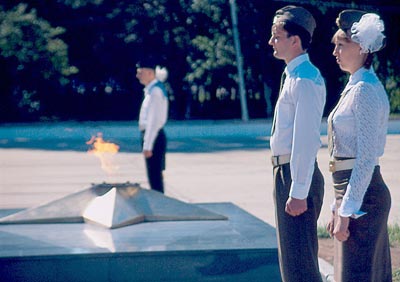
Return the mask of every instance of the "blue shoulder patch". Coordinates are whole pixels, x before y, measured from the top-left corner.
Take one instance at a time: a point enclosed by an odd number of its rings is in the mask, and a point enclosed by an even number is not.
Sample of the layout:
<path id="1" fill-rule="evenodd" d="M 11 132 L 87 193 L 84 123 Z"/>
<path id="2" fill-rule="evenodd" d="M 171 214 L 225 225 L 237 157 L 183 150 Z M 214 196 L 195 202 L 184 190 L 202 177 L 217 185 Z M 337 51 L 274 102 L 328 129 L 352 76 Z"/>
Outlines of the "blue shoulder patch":
<path id="1" fill-rule="evenodd" d="M 165 97 L 168 97 L 167 91 L 163 83 L 159 81 L 157 81 L 149 90 L 151 93 L 151 89 L 154 87 L 159 87 L 162 91 Z"/>
<path id="2" fill-rule="evenodd" d="M 362 76 L 362 80 L 366 82 L 366 83 L 370 83 L 373 84 L 379 82 L 379 80 L 375 74 L 367 71 L 368 72 L 364 72 Z"/>
<path id="3" fill-rule="evenodd" d="M 324 83 L 323 79 L 318 69 L 308 61 L 305 61 L 295 68 L 292 74 L 295 78 L 305 79 L 309 79 L 314 81 L 316 84 L 320 84 L 320 85 Z"/>

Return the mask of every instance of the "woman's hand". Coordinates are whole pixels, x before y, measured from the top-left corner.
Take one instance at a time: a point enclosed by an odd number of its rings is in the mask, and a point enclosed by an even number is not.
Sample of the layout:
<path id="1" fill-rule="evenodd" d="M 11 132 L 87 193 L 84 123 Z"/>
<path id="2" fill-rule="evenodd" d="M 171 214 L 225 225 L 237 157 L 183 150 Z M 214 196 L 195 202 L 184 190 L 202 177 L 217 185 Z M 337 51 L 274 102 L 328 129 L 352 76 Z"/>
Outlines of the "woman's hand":
<path id="1" fill-rule="evenodd" d="M 335 211 L 332 211 L 332 215 L 331 218 L 326 226 L 326 229 L 330 236 L 331 237 L 335 236 L 334 235 L 333 231 L 334 233 L 335 221 Z"/>
<path id="2" fill-rule="evenodd" d="M 342 242 L 346 241 L 349 238 L 350 234 L 349 230 L 348 229 L 350 219 L 349 217 L 345 217 L 339 216 L 334 229 L 333 233 L 336 239 Z"/>

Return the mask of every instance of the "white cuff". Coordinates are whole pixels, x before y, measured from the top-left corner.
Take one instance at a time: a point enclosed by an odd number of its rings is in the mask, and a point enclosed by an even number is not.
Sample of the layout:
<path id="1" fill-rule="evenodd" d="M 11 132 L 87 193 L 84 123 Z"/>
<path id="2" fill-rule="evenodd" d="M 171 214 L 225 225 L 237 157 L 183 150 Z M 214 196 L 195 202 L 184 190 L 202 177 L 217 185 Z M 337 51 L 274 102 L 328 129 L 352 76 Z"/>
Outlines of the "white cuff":
<path id="1" fill-rule="evenodd" d="M 309 188 L 304 185 L 298 184 L 294 184 L 292 181 L 291 188 L 289 194 L 290 197 L 297 199 L 304 199 L 308 197 Z"/>
<path id="2" fill-rule="evenodd" d="M 361 206 L 361 203 L 356 202 L 349 199 L 343 198 L 342 204 L 341 205 L 338 211 L 338 214 L 343 217 L 349 217 L 357 219 L 358 218 L 366 214 L 366 212 L 364 212 L 357 208 L 357 207 Z"/>

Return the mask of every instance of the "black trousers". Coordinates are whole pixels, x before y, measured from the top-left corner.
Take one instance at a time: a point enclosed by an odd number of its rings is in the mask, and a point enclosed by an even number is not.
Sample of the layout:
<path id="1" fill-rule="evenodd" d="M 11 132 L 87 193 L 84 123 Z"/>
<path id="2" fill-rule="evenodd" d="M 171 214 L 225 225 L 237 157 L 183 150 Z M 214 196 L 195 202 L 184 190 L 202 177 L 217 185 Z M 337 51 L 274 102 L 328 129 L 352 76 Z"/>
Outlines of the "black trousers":
<path id="1" fill-rule="evenodd" d="M 336 282 L 353 282 L 357 281 L 374 282 L 388 282 L 392 281 L 391 261 L 387 224 L 391 203 L 391 197 L 388 189 L 382 178 L 380 171 L 380 167 L 376 166 L 373 173 L 372 179 L 368 187 L 362 203 L 361 210 L 368 213 L 356 219 L 350 218 L 349 228 L 350 236 L 348 240 L 344 242 L 340 242 L 335 239 L 335 245 L 334 268 Z M 351 174 L 351 170 L 346 170 L 333 173 L 333 180 L 335 192 L 336 204 L 336 209 L 340 206 L 348 184 Z"/>
<path id="2" fill-rule="evenodd" d="M 162 173 L 166 166 L 166 156 L 167 140 L 166 135 L 163 129 L 161 129 L 156 137 L 155 142 L 153 148 L 153 155 L 149 158 L 145 158 L 146 167 L 147 175 L 150 186 L 150 188 L 159 192 L 164 193 L 164 188 L 163 175 Z M 144 132 L 142 132 L 142 147 L 143 143 Z"/>
<path id="3" fill-rule="evenodd" d="M 324 181 L 323 176 L 318 167 L 317 162 L 315 165 L 312 182 L 307 200 L 308 210 L 300 216 L 293 217 L 285 212 L 285 206 L 289 197 L 290 187 L 292 182 L 290 172 L 290 164 L 285 164 L 274 168 L 274 193 L 277 237 L 278 241 L 278 251 L 281 274 L 283 282 L 322 282 L 321 275 L 319 271 L 318 254 L 317 221 L 322 207 L 324 191 Z"/>

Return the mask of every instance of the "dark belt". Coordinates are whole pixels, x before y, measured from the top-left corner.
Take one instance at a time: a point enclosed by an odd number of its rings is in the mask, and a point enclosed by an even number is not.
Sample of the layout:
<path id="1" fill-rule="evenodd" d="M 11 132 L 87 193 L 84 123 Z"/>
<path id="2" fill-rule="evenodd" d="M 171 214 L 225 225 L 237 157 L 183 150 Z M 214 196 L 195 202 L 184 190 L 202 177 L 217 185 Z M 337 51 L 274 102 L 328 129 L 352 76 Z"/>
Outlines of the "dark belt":
<path id="1" fill-rule="evenodd" d="M 140 130 L 140 132 L 143 136 L 145 134 L 145 130 Z M 159 128 L 158 134 L 161 132 L 163 132 L 163 128 L 161 128 L 160 130 Z"/>

